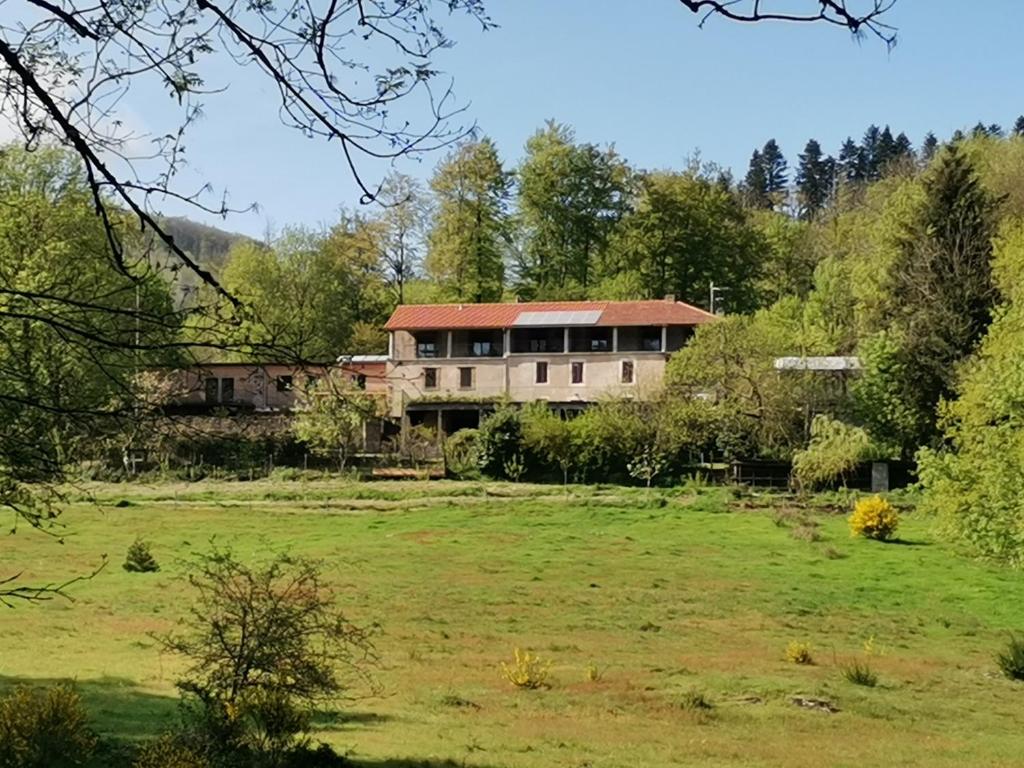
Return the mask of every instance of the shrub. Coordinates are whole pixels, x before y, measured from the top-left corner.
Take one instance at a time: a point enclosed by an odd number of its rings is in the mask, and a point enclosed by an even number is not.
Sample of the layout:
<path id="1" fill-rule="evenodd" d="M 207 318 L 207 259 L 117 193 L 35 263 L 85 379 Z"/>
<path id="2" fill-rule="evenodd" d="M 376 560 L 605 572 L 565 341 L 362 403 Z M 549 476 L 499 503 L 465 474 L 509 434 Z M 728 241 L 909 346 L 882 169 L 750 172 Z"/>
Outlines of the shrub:
<path id="1" fill-rule="evenodd" d="M 899 515 L 896 509 L 887 501 L 877 495 L 857 502 L 853 512 L 849 518 L 849 524 L 852 536 L 860 536 L 881 541 L 886 541 L 892 538 L 899 524 Z"/>
<path id="2" fill-rule="evenodd" d="M 1005 676 L 1013 680 L 1024 681 L 1024 638 L 1012 634 L 1005 649 L 997 654 L 996 659 L 998 666 Z"/>
<path id="3" fill-rule="evenodd" d="M 539 657 L 515 647 L 514 652 L 514 660 L 512 664 L 501 663 L 503 677 L 517 687 L 525 689 L 536 689 L 547 686 L 547 679 L 551 664 L 550 661 L 543 663 Z"/>
<path id="4" fill-rule="evenodd" d="M 190 727 L 205 738 L 212 751 L 259 754 L 263 763 L 280 765 L 284 755 L 299 743 L 299 735 L 309 730 L 311 715 L 317 706 L 337 701 L 354 676 L 369 683 L 367 666 L 374 658 L 368 630 L 353 625 L 335 608 L 335 600 L 324 584 L 318 562 L 283 554 L 253 568 L 238 561 L 229 550 L 216 549 L 195 559 L 188 579 L 199 593 L 179 633 L 161 638 L 165 650 L 183 655 L 188 663 L 183 679 L 179 681 Z"/>
<path id="5" fill-rule="evenodd" d="M 211 762 L 204 752 L 199 748 L 189 745 L 181 736 L 174 734 L 168 734 L 148 743 L 140 749 L 133 764 L 133 768 L 211 768 Z"/>
<path id="6" fill-rule="evenodd" d="M 14 692 L 0 700 L 0 767 L 5 768 L 69 768 L 86 764 L 95 749 L 96 738 L 87 725 L 87 716 L 76 691 L 68 685 L 57 685 L 41 691 L 19 686 Z"/>
<path id="7" fill-rule="evenodd" d="M 807 448 L 793 455 L 793 477 L 800 490 L 810 490 L 841 481 L 861 462 L 872 455 L 871 439 L 863 429 L 849 425 L 825 415 L 816 415 L 812 421 L 810 442 Z"/>
<path id="8" fill-rule="evenodd" d="M 810 665 L 814 664 L 810 644 L 798 641 L 791 641 L 788 645 L 786 651 L 786 659 L 792 663 L 802 665 Z"/>
<path id="9" fill-rule="evenodd" d="M 137 537 L 133 543 L 128 548 L 125 561 L 122 566 L 124 570 L 131 572 L 138 572 L 142 573 L 159 571 L 160 567 L 156 560 L 152 554 L 149 543 Z"/>
<path id="10" fill-rule="evenodd" d="M 550 466 L 557 466 L 561 471 L 563 485 L 567 485 L 570 471 L 576 460 L 573 424 L 551 410 L 547 402 L 537 401 L 525 407 L 521 415 L 523 443 L 527 450 Z"/>
<path id="11" fill-rule="evenodd" d="M 843 677 L 850 683 L 867 687 L 875 687 L 878 682 L 878 677 L 866 659 L 862 661 L 855 658 L 854 660 L 840 665 L 840 670 Z"/>
<path id="12" fill-rule="evenodd" d="M 445 467 L 447 474 L 457 479 L 475 479 L 479 477 L 478 447 L 479 437 L 478 429 L 463 429 L 455 433 L 445 440 L 444 451 Z"/>
<path id="13" fill-rule="evenodd" d="M 714 705 L 710 698 L 702 691 L 695 689 L 691 689 L 683 694 L 680 700 L 680 708 L 688 711 L 697 712 L 709 712 L 714 709 Z"/>
<path id="14" fill-rule="evenodd" d="M 522 426 L 519 409 L 508 403 L 502 403 L 497 406 L 493 413 L 481 422 L 478 432 L 478 441 L 477 458 L 480 471 L 486 476 L 497 479 L 508 479 L 505 469 L 506 462 L 521 453 L 522 439 Z"/>
<path id="15" fill-rule="evenodd" d="M 503 470 L 507 478 L 513 482 L 519 482 L 526 470 L 525 462 L 520 453 L 515 453 L 503 463 Z"/>

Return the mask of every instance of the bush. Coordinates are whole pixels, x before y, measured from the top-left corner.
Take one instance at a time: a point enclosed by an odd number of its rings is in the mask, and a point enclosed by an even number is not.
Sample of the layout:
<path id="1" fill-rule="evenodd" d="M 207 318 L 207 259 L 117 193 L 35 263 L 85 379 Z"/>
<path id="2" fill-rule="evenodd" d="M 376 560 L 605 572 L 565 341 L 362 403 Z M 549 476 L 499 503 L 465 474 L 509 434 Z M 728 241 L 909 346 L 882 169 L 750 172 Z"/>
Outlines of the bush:
<path id="1" fill-rule="evenodd" d="M 787 660 L 794 664 L 803 665 L 812 665 L 814 662 L 811 651 L 811 647 L 809 643 L 797 641 L 791 641 L 788 645 L 786 651 Z"/>
<path id="2" fill-rule="evenodd" d="M 137 537 L 127 550 L 126 559 L 122 566 L 124 570 L 131 572 L 138 572 L 142 573 L 159 571 L 160 567 L 153 555 L 152 555 L 149 543 Z"/>
<path id="3" fill-rule="evenodd" d="M 318 562 L 282 554 L 254 568 L 237 561 L 229 550 L 217 549 L 194 560 L 189 580 L 199 593 L 181 632 L 161 638 L 165 650 L 183 655 L 189 665 L 178 685 L 183 694 L 187 726 L 218 754 L 257 754 L 261 763 L 279 766 L 289 752 L 301 744 L 300 735 L 308 731 L 315 707 L 337 701 L 354 676 L 368 684 L 367 666 L 374 658 L 368 630 L 353 625 L 336 609 L 334 596 L 325 588 Z"/>
<path id="4" fill-rule="evenodd" d="M 887 541 L 894 535 L 899 523 L 899 515 L 896 509 L 887 501 L 876 495 L 876 496 L 858 501 L 849 519 L 849 524 L 852 536 L 860 536 L 881 541 Z"/>
<path id="5" fill-rule="evenodd" d="M 542 662 L 539 657 L 515 647 L 514 652 L 514 660 L 512 664 L 500 664 L 504 678 L 517 687 L 525 689 L 536 689 L 547 686 L 547 679 L 551 664 L 550 662 Z"/>
<path id="6" fill-rule="evenodd" d="M 849 682 L 858 685 L 868 687 L 875 687 L 878 682 L 878 677 L 867 660 L 862 661 L 856 659 L 840 665 L 840 670 L 843 677 Z"/>
<path id="7" fill-rule="evenodd" d="M 487 417 L 481 422 L 478 433 L 477 459 L 479 470 L 486 476 L 496 479 L 509 479 L 505 469 L 507 463 L 515 456 L 520 456 L 522 449 L 522 425 L 519 408 L 507 403 L 502 403 Z"/>
<path id="8" fill-rule="evenodd" d="M 76 691 L 68 685 L 57 685 L 42 691 L 19 686 L 14 692 L 0 700 L 0 768 L 70 768 L 87 764 L 96 746 L 96 738 L 87 726 L 87 716 Z"/>
<path id="9" fill-rule="evenodd" d="M 478 455 L 479 432 L 475 429 L 464 429 L 456 432 L 444 441 L 444 456 L 446 473 L 450 476 L 457 479 L 477 479 L 480 474 Z"/>
<path id="10" fill-rule="evenodd" d="M 182 737 L 175 734 L 168 734 L 148 743 L 140 749 L 133 764 L 133 768 L 210 768 L 212 764 L 203 751 L 186 743 Z"/>
<path id="11" fill-rule="evenodd" d="M 1013 680 L 1024 681 L 1024 637 L 1012 635 L 1005 649 L 997 654 L 996 659 L 998 666 L 1005 676 Z"/>
<path id="12" fill-rule="evenodd" d="M 680 707 L 686 711 L 707 713 L 714 709 L 714 704 L 704 692 L 694 689 L 684 693 L 680 701 Z"/>

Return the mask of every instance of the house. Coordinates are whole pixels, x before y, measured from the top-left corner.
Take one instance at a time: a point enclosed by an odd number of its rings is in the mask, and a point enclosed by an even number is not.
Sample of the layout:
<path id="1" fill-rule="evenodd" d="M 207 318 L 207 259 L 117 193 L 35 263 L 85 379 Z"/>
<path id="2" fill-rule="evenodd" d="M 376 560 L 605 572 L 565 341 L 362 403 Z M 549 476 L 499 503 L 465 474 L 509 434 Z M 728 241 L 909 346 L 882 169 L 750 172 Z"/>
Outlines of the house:
<path id="1" fill-rule="evenodd" d="M 173 395 L 168 410 L 183 413 L 200 413 L 224 408 L 230 411 L 283 412 L 291 411 L 297 405 L 297 396 L 327 376 L 342 377 L 355 386 L 385 397 L 388 392 L 386 377 L 387 358 L 383 356 L 342 356 L 334 363 L 313 363 L 309 364 L 275 363 L 209 362 L 174 371 Z"/>
<path id="2" fill-rule="evenodd" d="M 714 315 L 669 296 L 663 300 L 538 302 L 490 304 L 399 305 L 385 326 L 390 338 L 386 377 L 391 388 L 390 414 L 405 425 L 425 424 L 447 434 L 462 428 L 478 426 L 480 415 L 501 398 L 520 403 L 545 400 L 562 411 L 577 411 L 606 395 L 639 395 L 661 384 L 669 355 L 683 346 L 699 325 L 714 320 Z"/>

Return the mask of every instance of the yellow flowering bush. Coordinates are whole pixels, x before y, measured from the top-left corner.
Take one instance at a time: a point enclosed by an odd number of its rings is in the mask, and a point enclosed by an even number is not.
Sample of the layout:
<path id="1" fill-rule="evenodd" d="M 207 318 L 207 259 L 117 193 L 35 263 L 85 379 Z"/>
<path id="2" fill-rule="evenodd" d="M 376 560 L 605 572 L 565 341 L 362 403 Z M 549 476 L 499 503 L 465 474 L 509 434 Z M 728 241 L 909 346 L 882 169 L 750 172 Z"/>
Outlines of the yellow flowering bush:
<path id="1" fill-rule="evenodd" d="M 501 663 L 503 677 L 517 687 L 527 689 L 537 689 L 545 686 L 551 662 L 542 662 L 539 657 L 515 647 L 514 652 L 514 662 L 511 664 Z"/>
<path id="2" fill-rule="evenodd" d="M 852 513 L 849 518 L 849 524 L 852 536 L 860 536 L 881 541 L 885 541 L 892 538 L 899 524 L 899 512 L 888 502 L 877 495 L 857 502 Z"/>
<path id="3" fill-rule="evenodd" d="M 793 663 L 803 665 L 810 665 L 814 663 L 811 651 L 811 647 L 809 643 L 797 641 L 791 641 L 788 645 L 786 651 L 787 660 Z"/>

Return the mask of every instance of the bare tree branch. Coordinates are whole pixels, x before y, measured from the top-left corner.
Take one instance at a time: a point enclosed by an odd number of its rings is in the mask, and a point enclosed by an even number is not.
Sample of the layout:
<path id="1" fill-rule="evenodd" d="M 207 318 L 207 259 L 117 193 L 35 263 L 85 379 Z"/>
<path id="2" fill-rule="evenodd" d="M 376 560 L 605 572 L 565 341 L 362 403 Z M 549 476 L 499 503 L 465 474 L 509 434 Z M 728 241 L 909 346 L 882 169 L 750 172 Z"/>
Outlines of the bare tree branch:
<path id="1" fill-rule="evenodd" d="M 802 23 L 822 22 L 847 28 L 855 35 L 860 35 L 867 31 L 879 38 L 891 49 L 897 42 L 897 29 L 882 21 L 882 17 L 894 7 L 898 0 L 864 0 L 859 3 L 863 10 L 851 10 L 851 6 L 858 5 L 858 0 L 805 0 L 805 4 L 815 10 L 802 13 L 787 11 L 771 11 L 762 9 L 762 5 L 767 6 L 771 0 L 689 0 L 680 0 L 683 6 L 701 17 L 699 24 L 701 28 L 709 18 L 717 15 L 733 21 L 752 23 L 767 21 L 782 21 Z"/>

